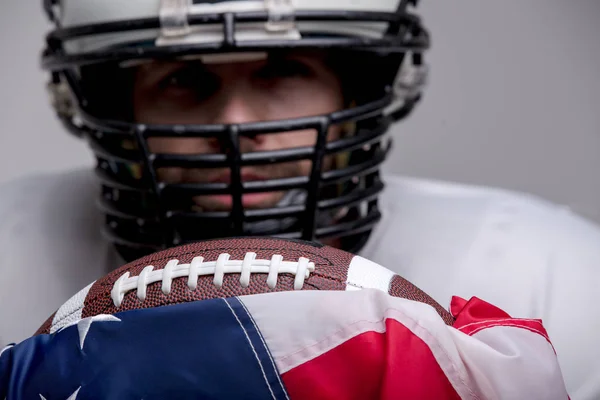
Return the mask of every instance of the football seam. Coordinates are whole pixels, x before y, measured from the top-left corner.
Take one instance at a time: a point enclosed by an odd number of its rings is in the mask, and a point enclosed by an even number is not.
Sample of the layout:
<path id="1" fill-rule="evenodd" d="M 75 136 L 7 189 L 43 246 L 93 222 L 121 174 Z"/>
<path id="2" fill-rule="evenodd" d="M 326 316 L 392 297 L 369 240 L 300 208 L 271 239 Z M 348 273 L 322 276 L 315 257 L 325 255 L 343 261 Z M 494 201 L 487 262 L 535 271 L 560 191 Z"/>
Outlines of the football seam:
<path id="1" fill-rule="evenodd" d="M 153 306 L 154 307 L 158 307 L 187 302 L 207 300 L 211 298 L 205 299 L 200 298 L 184 299 L 178 300 L 173 302 L 173 292 L 167 295 L 161 292 L 157 294 L 164 296 L 164 298 L 158 300 L 166 301 L 165 303 Z M 277 293 L 282 291 L 271 289 L 269 287 L 268 291 L 253 294 L 258 294 Z M 228 298 L 234 298 L 240 296 L 239 294 L 232 294 L 217 298 L 227 299 Z M 304 286 L 307 286 L 320 291 L 316 285 L 305 281 Z M 323 276 L 318 276 L 321 278 L 330 280 L 335 281 L 335 279 L 329 277 Z M 149 287 L 159 285 L 161 282 L 155 282 L 147 286 Z M 141 300 L 137 299 L 140 304 L 145 302 L 145 300 Z M 197 289 L 193 290 L 190 290 L 189 293 L 194 293 Z M 131 291 L 131 295 L 135 293 L 135 291 Z M 108 293 L 105 297 L 111 297 Z M 109 302 L 114 305 L 113 301 Z M 289 279 L 293 281 L 293 277 Z M 173 280 L 181 279 L 182 277 Z M 126 295 L 124 296 L 129 296 L 129 293 Z M 281 274 L 285 276 L 287 274 Z"/>
<path id="2" fill-rule="evenodd" d="M 194 250 L 183 253 L 173 254 L 155 259 L 151 263 L 147 262 L 140 262 L 133 265 L 127 269 L 137 268 L 143 265 L 152 265 L 155 263 L 163 262 L 167 260 L 171 260 L 202 252 L 198 250 Z M 258 248 L 256 247 L 252 248 L 237 248 L 233 250 L 247 252 L 252 251 L 256 252 L 256 250 L 265 251 L 281 251 L 281 248 Z M 86 302 L 93 302 L 100 298 L 104 298 L 111 297 L 103 290 L 100 293 L 85 300 L 82 309 L 84 308 Z M 334 266 L 333 262 L 327 257 L 307 250 L 306 253 L 328 262 L 327 266 Z M 212 248 L 208 251 L 216 251 L 223 252 L 232 251 L 231 247 L 225 247 L 223 248 Z M 106 282 L 99 283 L 101 289 L 111 286 L 113 286 L 116 281 L 117 277 L 114 282 L 110 283 Z M 314 275 L 331 280 L 336 280 L 333 278 L 318 274 Z M 303 252 L 303 250 L 298 250 L 298 252 Z M 317 266 L 316 262 L 314 266 Z M 133 275 L 138 277 L 139 275 Z"/>
<path id="3" fill-rule="evenodd" d="M 346 281 L 345 284 L 351 286 L 361 289 L 365 289 L 366 288 L 362 285 L 354 283 L 350 281 Z"/>

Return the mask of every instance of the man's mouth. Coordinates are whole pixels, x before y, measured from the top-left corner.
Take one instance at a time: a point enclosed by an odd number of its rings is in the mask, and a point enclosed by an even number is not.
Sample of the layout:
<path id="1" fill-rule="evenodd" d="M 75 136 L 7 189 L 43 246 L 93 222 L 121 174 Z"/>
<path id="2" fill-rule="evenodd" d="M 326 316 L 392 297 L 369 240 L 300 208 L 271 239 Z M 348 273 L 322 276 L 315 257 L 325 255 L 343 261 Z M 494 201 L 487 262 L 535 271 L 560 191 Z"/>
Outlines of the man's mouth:
<path id="1" fill-rule="evenodd" d="M 275 206 L 284 193 L 282 192 L 259 192 L 255 193 L 246 193 L 242 195 L 242 204 L 244 208 L 250 209 L 271 207 Z M 230 210 L 233 206 L 233 196 L 228 194 L 222 194 L 218 195 L 198 196 L 194 199 L 197 206 L 202 209 L 213 209 Z M 248 171 L 241 174 L 241 182 L 263 181 L 274 178 Z M 231 184 L 231 173 L 228 171 L 213 178 L 209 178 L 207 182 L 214 183 L 222 183 Z"/>

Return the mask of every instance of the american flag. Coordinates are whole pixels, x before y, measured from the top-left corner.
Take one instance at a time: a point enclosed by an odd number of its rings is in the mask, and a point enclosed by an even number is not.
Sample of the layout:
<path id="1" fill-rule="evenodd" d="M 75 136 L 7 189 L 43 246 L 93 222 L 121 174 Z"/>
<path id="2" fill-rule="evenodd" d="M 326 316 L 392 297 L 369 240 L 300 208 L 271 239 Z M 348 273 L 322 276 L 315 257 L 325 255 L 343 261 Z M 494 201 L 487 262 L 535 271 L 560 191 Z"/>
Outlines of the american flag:
<path id="1" fill-rule="evenodd" d="M 200 301 L 80 319 L 52 334 L 38 335 L 3 350 L 0 356 L 0 399 L 74 400 L 91 399 L 337 399 L 396 399 L 523 398 L 568 399 L 554 350 L 540 320 L 513 319 L 501 310 L 476 298 L 467 301 L 454 297 L 451 309 L 456 318 L 455 326 L 447 326 L 429 305 L 390 296 L 380 291 L 369 290 L 342 292 L 296 291 Z"/>

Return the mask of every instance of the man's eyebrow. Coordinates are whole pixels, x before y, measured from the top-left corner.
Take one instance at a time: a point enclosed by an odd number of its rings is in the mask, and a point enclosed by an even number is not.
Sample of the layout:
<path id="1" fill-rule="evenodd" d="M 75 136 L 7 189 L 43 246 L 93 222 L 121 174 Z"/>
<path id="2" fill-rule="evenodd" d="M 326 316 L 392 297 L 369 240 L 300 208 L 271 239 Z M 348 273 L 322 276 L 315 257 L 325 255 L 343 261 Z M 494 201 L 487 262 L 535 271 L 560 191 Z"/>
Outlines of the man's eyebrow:
<path id="1" fill-rule="evenodd" d="M 143 70 L 151 76 L 158 74 L 162 75 L 187 67 L 200 68 L 205 69 L 206 65 L 199 60 L 185 61 L 178 60 L 169 61 L 155 62 L 150 63 L 140 66 Z"/>

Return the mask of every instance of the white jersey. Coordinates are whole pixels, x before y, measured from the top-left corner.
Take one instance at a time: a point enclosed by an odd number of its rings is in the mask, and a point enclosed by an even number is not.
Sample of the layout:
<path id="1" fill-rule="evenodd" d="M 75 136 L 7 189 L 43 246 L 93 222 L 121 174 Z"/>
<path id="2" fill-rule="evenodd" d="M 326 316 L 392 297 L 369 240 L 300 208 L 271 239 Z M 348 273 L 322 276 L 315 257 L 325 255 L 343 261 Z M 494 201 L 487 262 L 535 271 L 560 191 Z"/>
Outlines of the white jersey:
<path id="1" fill-rule="evenodd" d="M 600 291 L 596 288 L 600 280 L 600 227 L 562 208 L 534 197 L 507 191 L 387 176 L 387 188 L 380 200 L 383 219 L 360 254 L 409 279 L 443 305 L 448 306 L 452 295 L 468 298 L 476 296 L 505 310 L 515 318 L 542 318 L 556 351 L 571 399 L 600 399 L 600 349 L 597 338 L 600 332 Z M 51 313 L 80 289 L 124 263 L 100 234 L 102 218 L 95 206 L 98 189 L 92 173 L 87 170 L 68 173 L 35 177 L 0 185 L 0 347 L 10 342 L 17 342 L 31 335 Z"/>

